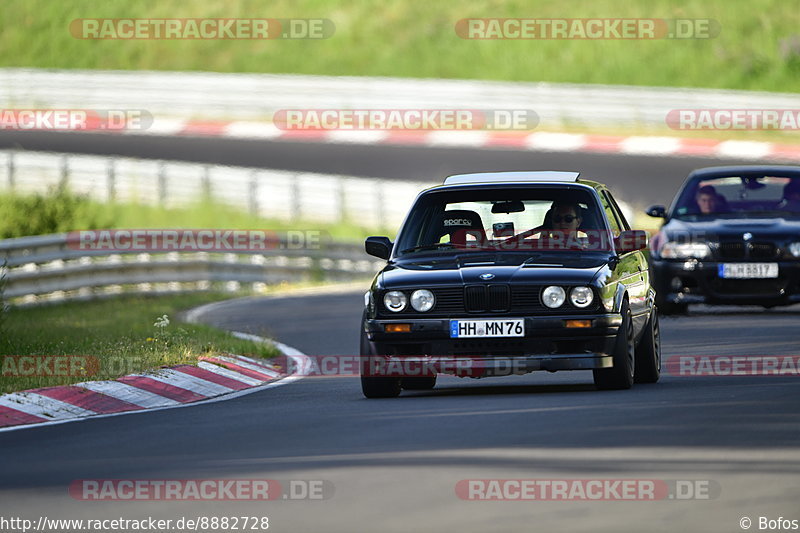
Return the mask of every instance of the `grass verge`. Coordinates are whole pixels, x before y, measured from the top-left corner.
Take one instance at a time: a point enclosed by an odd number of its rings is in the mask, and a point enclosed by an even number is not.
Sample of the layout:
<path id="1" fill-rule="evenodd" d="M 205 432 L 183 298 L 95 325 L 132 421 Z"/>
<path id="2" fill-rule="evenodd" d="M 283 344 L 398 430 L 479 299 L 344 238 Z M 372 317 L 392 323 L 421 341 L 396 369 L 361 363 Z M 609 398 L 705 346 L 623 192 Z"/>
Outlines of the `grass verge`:
<path id="1" fill-rule="evenodd" d="M 0 193 L 0 209 L 8 214 L 0 220 L 0 239 L 40 234 L 92 229 L 107 229 L 130 228 L 144 229 L 189 228 L 196 229 L 213 228 L 282 231 L 319 231 L 323 242 L 326 236 L 334 240 L 360 242 L 370 235 L 393 235 L 396 229 L 382 229 L 370 228 L 348 220 L 332 223 L 323 223 L 307 220 L 292 221 L 260 217 L 229 205 L 209 200 L 201 201 L 182 207 L 171 208 L 135 203 L 103 203 L 59 189 L 54 189 L 45 194 L 30 194 Z"/>
<path id="2" fill-rule="evenodd" d="M 227 2 L 207 2 L 203 0 L 143 0 L 136 2 L 6 0 L 0 8 L 2 20 L 11 21 L 0 35 L 0 66 L 53 68 L 182 70 L 477 79 L 724 88 L 794 92 L 800 91 L 800 11 L 794 3 L 777 0 L 655 0 L 571 2 L 531 2 L 520 0 L 465 0 L 458 2 L 407 0 L 401 2 L 326 0 L 239 0 Z M 137 39 L 99 40 L 75 38 L 70 31 L 70 22 L 83 18 L 203 18 L 329 18 L 336 26 L 335 34 L 327 39 L 254 39 Z M 457 21 L 467 18 L 626 18 L 713 19 L 719 24 L 720 34 L 713 38 L 630 40 L 619 39 L 469 40 L 458 37 L 455 30 Z"/>
<path id="3" fill-rule="evenodd" d="M 215 293 L 194 293 L 163 296 L 123 296 L 101 300 L 9 309 L 5 317 L 0 347 L 0 393 L 74 383 L 82 381 L 112 379 L 128 374 L 168 365 L 194 364 L 201 355 L 229 353 L 265 358 L 279 355 L 276 347 L 235 338 L 230 333 L 205 325 L 182 323 L 177 320 L 177 312 L 206 303 L 231 297 Z M 10 356 L 42 356 L 35 365 Z M 46 375 L 24 375 L 31 370 Z M 159 319 L 167 314 L 168 324 Z M 67 373 L 76 375 L 53 375 Z M 69 358 L 55 356 L 77 356 Z"/>

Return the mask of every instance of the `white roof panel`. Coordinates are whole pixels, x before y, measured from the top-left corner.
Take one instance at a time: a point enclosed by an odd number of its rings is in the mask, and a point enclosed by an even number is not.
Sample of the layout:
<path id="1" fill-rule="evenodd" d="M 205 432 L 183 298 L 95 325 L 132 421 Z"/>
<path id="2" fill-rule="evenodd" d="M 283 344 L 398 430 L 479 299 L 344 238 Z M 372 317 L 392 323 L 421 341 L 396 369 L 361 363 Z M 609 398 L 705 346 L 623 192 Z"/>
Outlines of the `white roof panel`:
<path id="1" fill-rule="evenodd" d="M 444 184 L 448 185 L 457 184 L 480 183 L 511 182 L 574 182 L 579 178 L 580 172 L 552 171 L 514 171 L 512 172 L 490 172 L 452 175 L 445 179 Z"/>

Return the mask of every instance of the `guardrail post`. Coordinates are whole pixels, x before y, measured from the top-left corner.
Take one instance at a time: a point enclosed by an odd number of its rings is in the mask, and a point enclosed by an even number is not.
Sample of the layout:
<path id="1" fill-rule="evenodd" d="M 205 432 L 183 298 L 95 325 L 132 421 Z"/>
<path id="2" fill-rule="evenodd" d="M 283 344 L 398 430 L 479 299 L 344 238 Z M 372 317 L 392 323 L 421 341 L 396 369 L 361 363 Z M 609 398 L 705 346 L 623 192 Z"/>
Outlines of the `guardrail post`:
<path id="1" fill-rule="evenodd" d="M 339 211 L 338 218 L 340 222 L 345 222 L 347 219 L 347 204 L 345 184 L 345 180 L 341 177 L 337 177 L 337 187 L 339 206 L 338 205 Z"/>
<path id="2" fill-rule="evenodd" d="M 15 185 L 15 167 L 14 163 L 15 151 L 9 149 L 8 153 L 7 170 L 7 177 L 9 190 L 13 192 Z"/>
<path id="3" fill-rule="evenodd" d="M 258 197 L 258 182 L 257 171 L 253 170 L 251 174 L 248 186 L 248 205 L 250 214 L 254 216 L 258 216 L 259 212 Z"/>
<path id="4" fill-rule="evenodd" d="M 158 181 L 158 200 L 160 206 L 165 206 L 167 199 L 167 185 L 166 170 L 164 162 L 160 162 L 159 164 L 157 177 Z"/>
<path id="5" fill-rule="evenodd" d="M 60 163 L 59 189 L 64 189 L 68 186 L 69 180 L 69 159 L 67 155 L 63 155 L 61 158 Z"/>
<path id="6" fill-rule="evenodd" d="M 109 159 L 107 169 L 107 185 L 108 201 L 111 202 L 115 201 L 116 193 L 115 189 L 116 185 L 116 177 L 115 160 L 113 157 Z"/>
<path id="7" fill-rule="evenodd" d="M 291 181 L 291 196 L 290 200 L 291 204 L 291 220 L 298 220 L 302 215 L 302 209 L 300 185 L 298 176 L 296 174 Z"/>
<path id="8" fill-rule="evenodd" d="M 203 168 L 202 185 L 202 197 L 203 201 L 210 201 L 212 198 L 212 188 L 210 174 L 210 166 L 205 164 Z"/>
<path id="9" fill-rule="evenodd" d="M 376 190 L 376 199 L 377 217 L 378 227 L 382 229 L 388 225 L 385 222 L 385 198 L 383 184 L 383 180 L 376 180 L 375 186 Z"/>

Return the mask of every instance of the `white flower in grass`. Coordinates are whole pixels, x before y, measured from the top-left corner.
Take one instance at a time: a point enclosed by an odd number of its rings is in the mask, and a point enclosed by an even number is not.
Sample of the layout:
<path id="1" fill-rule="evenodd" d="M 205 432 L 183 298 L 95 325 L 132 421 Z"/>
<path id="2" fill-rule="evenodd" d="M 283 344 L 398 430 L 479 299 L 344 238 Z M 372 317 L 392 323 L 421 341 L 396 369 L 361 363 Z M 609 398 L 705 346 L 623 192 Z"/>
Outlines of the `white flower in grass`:
<path id="1" fill-rule="evenodd" d="M 167 327 L 168 326 L 170 322 L 168 317 L 169 316 L 165 314 L 158 318 L 157 318 L 155 324 L 154 322 L 154 327 L 163 328 Z"/>

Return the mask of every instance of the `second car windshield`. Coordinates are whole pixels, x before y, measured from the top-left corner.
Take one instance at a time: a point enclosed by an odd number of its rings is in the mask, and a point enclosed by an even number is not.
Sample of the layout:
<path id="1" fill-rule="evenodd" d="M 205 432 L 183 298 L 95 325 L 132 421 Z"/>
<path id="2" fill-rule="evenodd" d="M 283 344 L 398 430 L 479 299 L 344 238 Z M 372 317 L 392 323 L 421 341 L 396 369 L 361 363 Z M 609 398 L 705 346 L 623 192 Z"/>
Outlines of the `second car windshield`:
<path id="1" fill-rule="evenodd" d="M 396 247 L 399 256 L 420 253 L 448 253 L 481 250 L 521 250 L 542 249 L 542 243 L 560 243 L 560 249 L 569 250 L 584 249 L 592 234 L 605 233 L 606 229 L 601 212 L 593 196 L 588 191 L 577 188 L 520 188 L 504 190 L 494 188 L 489 191 L 483 190 L 445 191 L 425 194 L 414 207 L 398 239 Z"/>
<path id="2" fill-rule="evenodd" d="M 744 216 L 768 212 L 778 212 L 800 217 L 800 178 L 795 178 L 776 176 L 725 176 L 701 180 L 691 183 L 684 189 L 674 210 L 674 216 L 680 218 Z"/>

